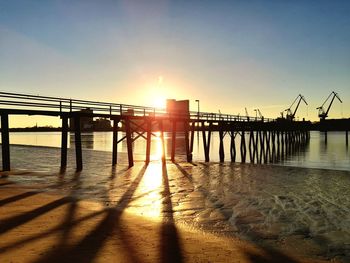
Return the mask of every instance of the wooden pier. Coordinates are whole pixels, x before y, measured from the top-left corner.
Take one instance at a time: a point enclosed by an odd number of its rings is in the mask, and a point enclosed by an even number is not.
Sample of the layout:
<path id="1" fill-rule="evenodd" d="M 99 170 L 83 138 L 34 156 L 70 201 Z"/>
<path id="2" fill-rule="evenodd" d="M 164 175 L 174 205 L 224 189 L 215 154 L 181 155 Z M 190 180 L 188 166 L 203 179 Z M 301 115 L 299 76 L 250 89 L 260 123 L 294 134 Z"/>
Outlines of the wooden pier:
<path id="1" fill-rule="evenodd" d="M 147 107 L 111 103 L 69 99 L 0 92 L 0 103 L 2 150 L 2 163 L 3 171 L 9 171 L 11 167 L 10 162 L 9 115 L 31 115 L 54 116 L 60 117 L 62 121 L 61 136 L 61 168 L 65 169 L 67 165 L 67 157 L 69 122 L 74 121 L 75 152 L 76 170 L 83 170 L 83 162 L 81 138 L 81 119 L 86 118 L 92 118 L 101 117 L 110 119 L 113 124 L 112 165 L 117 165 L 117 145 L 126 139 L 128 162 L 130 168 L 134 164 L 133 151 L 133 143 L 139 139 L 146 139 L 145 163 L 150 163 L 151 143 L 152 136 L 158 136 L 155 132 L 159 132 L 163 147 L 162 162 L 166 162 L 166 154 L 164 148 L 164 131 L 171 131 L 171 161 L 176 162 L 175 151 L 176 147 L 177 135 L 181 133 L 184 141 L 187 161 L 191 163 L 193 150 L 194 136 L 196 132 L 202 134 L 203 146 L 206 162 L 210 162 L 210 148 L 212 141 L 212 132 L 219 132 L 219 159 L 222 163 L 225 159 L 225 153 L 229 153 L 231 162 L 236 162 L 238 153 L 236 145 L 240 144 L 240 162 L 265 163 L 279 161 L 306 145 L 309 140 L 310 122 L 282 121 L 264 118 L 246 117 L 227 114 L 219 114 L 203 112 L 188 112 L 184 114 L 170 114 L 163 110 Z M 230 149 L 224 149 L 224 139 L 227 135 L 230 139 Z M 125 135 L 118 139 L 118 131 L 124 131 Z"/>

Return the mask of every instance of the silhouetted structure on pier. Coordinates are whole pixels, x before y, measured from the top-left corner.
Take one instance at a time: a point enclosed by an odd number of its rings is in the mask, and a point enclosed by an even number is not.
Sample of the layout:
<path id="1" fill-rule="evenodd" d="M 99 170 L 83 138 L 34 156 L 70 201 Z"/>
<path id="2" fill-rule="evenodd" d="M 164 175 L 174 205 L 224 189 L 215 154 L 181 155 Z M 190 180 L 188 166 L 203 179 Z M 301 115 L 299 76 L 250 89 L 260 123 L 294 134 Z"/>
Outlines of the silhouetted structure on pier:
<path id="1" fill-rule="evenodd" d="M 187 161 L 192 162 L 194 134 L 197 131 L 202 133 L 205 161 L 210 161 L 210 146 L 212 139 L 212 132 L 217 131 L 219 135 L 219 157 L 221 162 L 225 160 L 224 138 L 229 135 L 231 141 L 229 151 L 231 161 L 235 162 L 238 153 L 235 142 L 239 142 L 241 162 L 246 162 L 248 158 L 252 162 L 271 162 L 280 160 L 297 149 L 306 145 L 309 140 L 309 131 L 311 127 L 309 122 L 277 121 L 273 119 L 202 112 L 192 112 L 188 110 L 188 101 L 175 102 L 175 110 L 164 111 L 149 107 L 59 98 L 0 92 L 1 116 L 2 154 L 3 170 L 10 170 L 10 149 L 8 115 L 33 115 L 58 116 L 62 119 L 61 162 L 61 168 L 67 167 L 67 156 L 68 120 L 74 120 L 74 140 L 77 171 L 83 169 L 81 132 L 83 127 L 81 123 L 85 120 L 91 120 L 95 118 L 104 118 L 113 121 L 113 126 L 112 166 L 117 163 L 117 145 L 124 140 L 126 141 L 129 166 L 133 166 L 134 162 L 132 145 L 135 140 L 142 138 L 146 140 L 145 158 L 146 163 L 150 162 L 151 142 L 152 136 L 156 136 L 155 129 L 159 130 L 163 148 L 162 160 L 165 164 L 166 159 L 164 147 L 164 129 L 165 124 L 171 127 L 171 160 L 175 161 L 176 138 L 182 138 L 186 153 Z M 121 139 L 117 137 L 122 126 L 126 134 Z M 178 137 L 179 132 L 184 136 Z"/>

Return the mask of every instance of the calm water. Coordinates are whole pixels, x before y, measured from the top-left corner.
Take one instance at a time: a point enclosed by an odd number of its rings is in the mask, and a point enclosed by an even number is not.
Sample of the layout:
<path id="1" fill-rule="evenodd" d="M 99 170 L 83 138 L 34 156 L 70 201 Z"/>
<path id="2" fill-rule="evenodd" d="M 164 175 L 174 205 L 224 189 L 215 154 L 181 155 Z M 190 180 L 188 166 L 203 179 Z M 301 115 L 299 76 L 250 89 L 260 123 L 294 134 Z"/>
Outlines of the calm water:
<path id="1" fill-rule="evenodd" d="M 345 143 L 345 132 L 329 132 L 327 143 L 325 143 L 324 134 L 319 132 L 311 132 L 310 144 L 304 149 L 287 157 L 285 160 L 278 163 L 280 165 L 313 168 L 320 168 L 342 170 L 350 170 L 350 152 L 349 147 Z M 10 133 L 10 143 L 14 145 L 28 145 L 37 146 L 60 147 L 61 139 L 61 134 L 58 132 L 30 132 L 26 133 Z M 93 133 L 82 133 L 82 148 L 91 150 L 111 152 L 112 146 L 112 132 L 95 132 Z M 204 161 L 204 156 L 202 138 L 196 134 L 194 143 L 193 158 L 194 161 Z M 144 155 L 146 146 L 146 142 L 142 139 L 135 140 L 134 151 L 136 160 L 144 160 Z M 218 134 L 214 133 L 212 137 L 210 153 L 210 159 L 215 162 L 219 161 Z M 152 143 L 152 160 L 160 159 L 161 153 L 161 147 L 159 138 L 154 137 Z M 185 159 L 184 152 L 184 138 L 178 138 L 177 143 L 177 159 L 181 161 Z M 228 135 L 224 139 L 225 155 L 225 161 L 230 161 L 229 149 L 230 139 Z M 169 159 L 171 145 L 170 134 L 165 133 L 166 149 L 167 156 Z M 118 152 L 127 153 L 125 140 L 118 145 Z M 239 136 L 236 140 L 237 156 L 237 162 L 240 162 Z M 69 143 L 69 147 L 74 147 L 74 137 L 71 133 Z M 123 134 L 119 133 L 119 138 L 122 138 Z M 246 141 L 249 141 L 247 136 Z M 123 153 L 120 158 L 123 158 Z"/>

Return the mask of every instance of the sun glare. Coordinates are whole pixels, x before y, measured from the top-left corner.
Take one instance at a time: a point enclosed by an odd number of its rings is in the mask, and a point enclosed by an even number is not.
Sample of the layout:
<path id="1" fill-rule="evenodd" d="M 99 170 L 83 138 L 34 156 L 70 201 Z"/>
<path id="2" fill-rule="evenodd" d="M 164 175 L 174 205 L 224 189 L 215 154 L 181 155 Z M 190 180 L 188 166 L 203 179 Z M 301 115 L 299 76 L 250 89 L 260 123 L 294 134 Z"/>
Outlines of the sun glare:
<path id="1" fill-rule="evenodd" d="M 157 97 L 157 95 L 153 97 L 153 101 L 152 106 L 156 108 L 165 108 L 166 106 L 166 99 L 163 97 L 159 95 Z"/>
<path id="2" fill-rule="evenodd" d="M 164 80 L 163 76 L 159 76 L 158 79 L 157 83 L 153 89 L 153 90 L 151 93 L 152 106 L 158 108 L 165 108 L 166 106 L 166 89 L 164 86 Z"/>

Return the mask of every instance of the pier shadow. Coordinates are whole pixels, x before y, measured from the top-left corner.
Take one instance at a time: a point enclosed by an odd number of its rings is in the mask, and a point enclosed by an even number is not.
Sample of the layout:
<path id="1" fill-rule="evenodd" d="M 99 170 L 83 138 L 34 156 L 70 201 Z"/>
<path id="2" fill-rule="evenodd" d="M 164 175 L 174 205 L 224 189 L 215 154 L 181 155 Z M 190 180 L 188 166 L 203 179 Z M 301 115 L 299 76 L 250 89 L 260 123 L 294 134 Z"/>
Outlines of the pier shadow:
<path id="1" fill-rule="evenodd" d="M 121 238 L 120 231 L 118 227 L 121 215 L 132 199 L 132 197 L 136 190 L 148 166 L 144 165 L 133 181 L 113 208 L 104 209 L 104 218 L 88 233 L 76 244 L 72 246 L 66 245 L 68 235 L 71 230 L 70 228 L 73 212 L 74 214 L 74 204 L 69 209 L 66 219 L 66 227 L 63 226 L 63 234 L 59 246 L 48 252 L 48 254 L 34 262 L 93 262 L 97 255 L 97 254 L 111 236 L 115 237 L 117 236 Z M 129 262 L 142 262 L 137 256 L 136 251 L 128 241 L 124 239 L 123 245 L 128 256 Z"/>
<path id="2" fill-rule="evenodd" d="M 9 231 L 27 223 L 63 205 L 67 205 L 66 212 L 61 224 L 53 227 L 45 231 L 25 237 L 10 243 L 0 246 L 0 253 L 23 246 L 32 242 L 47 238 L 50 236 L 60 234 L 57 242 L 53 248 L 44 254 L 46 255 L 33 262 L 92 262 L 109 237 L 114 236 L 119 236 L 122 240 L 130 262 L 143 262 L 136 254 L 137 249 L 129 240 L 124 238 L 127 234 L 120 233 L 118 226 L 121 215 L 130 202 L 134 200 L 132 197 L 140 182 L 146 170 L 147 166 L 143 166 L 136 176 L 117 203 L 113 208 L 109 208 L 90 213 L 85 216 L 76 218 L 77 208 L 77 202 L 74 198 L 68 197 L 63 197 L 36 208 L 30 211 L 9 218 L 0 222 L 0 233 L 3 234 Z M 98 220 L 98 224 L 91 230 L 77 243 L 73 245 L 69 244 L 69 238 L 74 228 L 87 221 L 102 216 L 102 220 Z M 4 204 L 8 204 L 39 193 L 33 191 L 6 198 L 0 201 Z M 72 179 L 76 183 L 72 187 L 72 193 L 79 187 L 79 173 L 76 173 Z"/>
<path id="3" fill-rule="evenodd" d="M 0 206 L 1 206 L 14 202 L 21 200 L 25 198 L 39 194 L 41 192 L 34 191 L 31 191 L 27 192 L 13 196 L 0 200 Z"/>
<path id="4" fill-rule="evenodd" d="M 4 183 L 0 183 L 0 187 L 8 185 L 15 184 L 12 182 L 2 182 Z"/>
<path id="5" fill-rule="evenodd" d="M 170 262 L 179 263 L 183 262 L 182 250 L 181 247 L 178 234 L 173 215 L 173 207 L 171 197 L 171 191 L 170 191 L 168 175 L 166 166 L 164 163 L 162 166 L 162 179 L 163 189 L 162 193 L 163 201 L 162 213 L 164 217 L 163 223 L 161 227 L 160 239 L 161 245 L 161 262 Z"/>
<path id="6" fill-rule="evenodd" d="M 63 198 L 58 199 L 47 204 L 20 215 L 6 219 L 1 221 L 0 226 L 0 234 L 6 233 L 8 231 L 28 222 L 44 214 L 49 212 L 54 209 L 67 203 L 71 200 L 67 197 L 63 197 Z"/>

